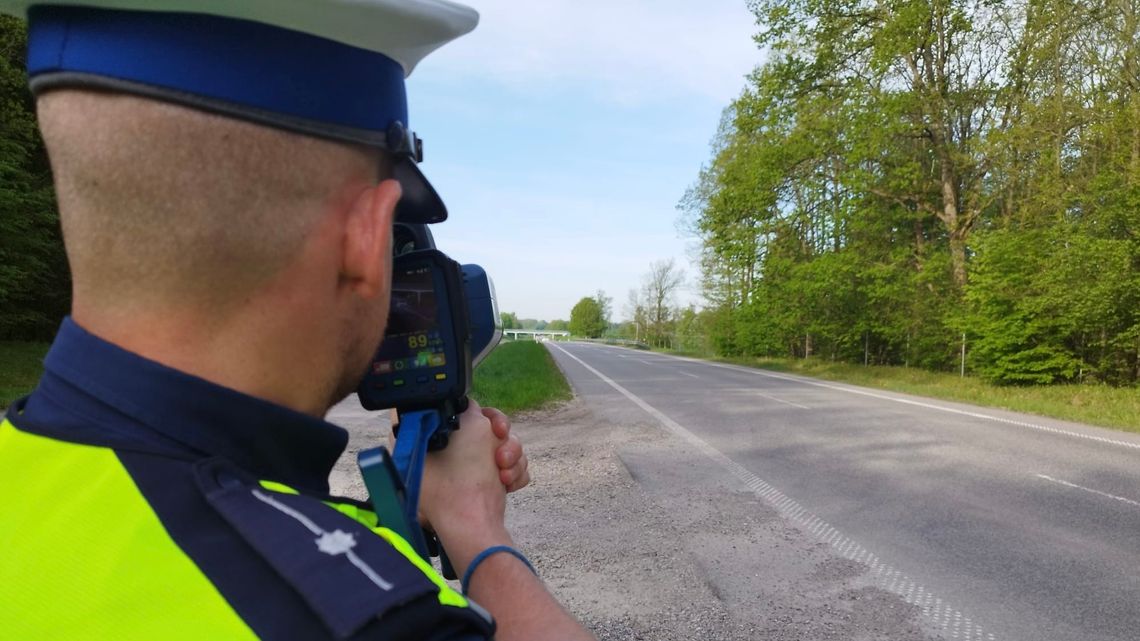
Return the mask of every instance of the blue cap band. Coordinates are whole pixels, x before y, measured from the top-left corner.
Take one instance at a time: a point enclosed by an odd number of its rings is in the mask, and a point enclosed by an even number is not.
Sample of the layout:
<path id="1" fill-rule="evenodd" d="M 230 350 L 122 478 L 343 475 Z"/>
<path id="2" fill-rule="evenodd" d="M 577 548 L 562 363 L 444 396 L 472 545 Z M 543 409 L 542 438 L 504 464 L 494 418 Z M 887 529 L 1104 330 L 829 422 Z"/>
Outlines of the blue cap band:
<path id="1" fill-rule="evenodd" d="M 395 121 L 408 122 L 403 68 L 388 56 L 308 34 L 250 21 L 199 14 L 110 10 L 40 5 L 29 10 L 28 72 L 34 89 L 53 86 L 52 78 L 102 78 L 177 101 L 182 94 L 188 103 L 279 126 L 330 137 L 383 146 L 389 125 Z"/>

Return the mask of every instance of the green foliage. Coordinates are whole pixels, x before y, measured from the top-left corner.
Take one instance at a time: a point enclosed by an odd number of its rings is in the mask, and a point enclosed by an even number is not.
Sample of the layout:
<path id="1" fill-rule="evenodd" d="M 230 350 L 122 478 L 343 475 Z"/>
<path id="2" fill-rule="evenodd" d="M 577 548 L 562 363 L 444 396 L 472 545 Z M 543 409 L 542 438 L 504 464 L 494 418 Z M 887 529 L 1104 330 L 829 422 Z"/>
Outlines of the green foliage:
<path id="1" fill-rule="evenodd" d="M 588 338 L 598 338 L 606 330 L 607 324 L 603 316 L 603 308 L 594 297 L 584 297 L 572 308 L 568 325 L 571 334 Z"/>
<path id="2" fill-rule="evenodd" d="M 500 312 L 500 316 L 503 328 L 504 329 L 521 329 L 522 327 L 515 313 L 511 312 Z"/>
<path id="3" fill-rule="evenodd" d="M 708 338 L 709 332 L 706 327 L 710 317 L 709 312 L 698 312 L 694 306 L 680 309 L 676 313 L 676 329 L 675 333 L 676 339 L 673 345 L 673 350 L 680 353 L 701 354 L 708 353 L 710 347 Z"/>
<path id="4" fill-rule="evenodd" d="M 472 395 L 482 406 L 495 407 L 507 413 L 542 408 L 553 403 L 570 399 L 572 395 L 568 384 L 547 350 L 542 344 L 530 341 L 518 341 L 501 344 L 474 372 Z"/>
<path id="5" fill-rule="evenodd" d="M 649 271 L 643 274 L 641 288 L 630 290 L 626 310 L 631 317 L 633 332 L 632 336 L 625 336 L 657 347 L 676 348 L 678 314 L 680 310 L 674 308 L 676 291 L 685 283 L 684 269 L 677 266 L 673 259 L 651 262 Z M 611 301 L 600 289 L 596 298 L 606 309 Z M 609 333 L 615 336 L 628 334 L 628 328 L 624 329 L 619 326 L 612 328 Z"/>
<path id="6" fill-rule="evenodd" d="M 568 331 L 569 325 L 568 321 L 558 319 L 550 321 L 545 328 L 552 331 Z"/>
<path id="7" fill-rule="evenodd" d="M 0 409 L 5 408 L 17 399 L 30 393 L 35 387 L 42 373 L 42 363 L 48 349 L 49 343 L 36 342 L 6 341 L 0 343 Z"/>
<path id="8" fill-rule="evenodd" d="M 967 337 L 970 369 L 992 382 L 1021 385 L 1085 381 L 1134 384 L 1140 379 L 1140 79 L 1140 11 L 1133 4 L 1064 0 L 1005 3 L 971 0 L 877 2 L 873 0 L 751 0 L 769 61 L 753 73 L 744 92 L 726 111 L 713 142 L 713 157 L 679 204 L 685 226 L 701 240 L 701 285 L 710 307 L 701 325 L 709 348 L 724 356 L 821 357 L 830 361 L 956 369 L 963 332 Z"/>
<path id="9" fill-rule="evenodd" d="M 23 21 L 0 14 L 0 339 L 45 339 L 51 337 L 69 306 L 70 284 L 59 228 L 47 159 L 36 125 L 33 100 L 28 90 L 24 66 L 26 38 Z"/>
<path id="10" fill-rule="evenodd" d="M 1116 382 L 1128 381 L 1129 377 L 1109 355 L 1115 350 L 1108 337 L 1126 335 L 1134 325 L 1139 295 L 1134 280 L 1114 276 L 1129 274 L 1138 255 L 1132 241 L 1093 238 L 1066 224 L 1038 229 L 988 232 L 978 245 L 974 276 L 966 296 L 970 306 L 967 324 L 977 336 L 972 362 L 984 377 L 998 384 L 1011 384 L 1068 382 L 1083 379 Z"/>

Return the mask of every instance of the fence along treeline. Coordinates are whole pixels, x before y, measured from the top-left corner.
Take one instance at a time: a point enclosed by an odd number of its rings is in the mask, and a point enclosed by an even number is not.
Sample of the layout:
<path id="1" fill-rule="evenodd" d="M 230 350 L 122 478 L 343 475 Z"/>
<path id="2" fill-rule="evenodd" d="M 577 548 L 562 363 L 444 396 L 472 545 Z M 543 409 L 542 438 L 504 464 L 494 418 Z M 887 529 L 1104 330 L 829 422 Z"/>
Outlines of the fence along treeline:
<path id="1" fill-rule="evenodd" d="M 713 158 L 680 204 L 685 220 L 702 241 L 702 284 L 710 307 L 705 324 L 716 350 L 725 355 L 819 356 L 850 361 L 955 368 L 963 333 L 967 338 L 970 369 L 997 383 L 1046 383 L 1078 380 L 1133 384 L 1140 374 L 1140 158 L 1140 0 L 963 1 L 756 0 L 750 4 L 761 28 L 756 41 L 769 52 L 768 62 L 753 73 L 743 94 L 728 108 L 713 146 Z"/>

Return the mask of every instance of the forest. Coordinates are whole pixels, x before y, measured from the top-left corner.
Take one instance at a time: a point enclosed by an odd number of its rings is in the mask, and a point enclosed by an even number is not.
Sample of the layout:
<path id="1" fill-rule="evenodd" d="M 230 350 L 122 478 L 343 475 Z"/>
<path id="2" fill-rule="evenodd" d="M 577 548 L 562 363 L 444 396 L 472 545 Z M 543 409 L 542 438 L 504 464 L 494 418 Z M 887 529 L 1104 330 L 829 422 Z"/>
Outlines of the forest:
<path id="1" fill-rule="evenodd" d="M 957 371 L 964 351 L 967 371 L 999 385 L 1085 382 L 1136 385 L 1140 370 L 1140 0 L 752 0 L 766 63 L 754 70 L 743 93 L 725 111 L 708 162 L 681 202 L 682 226 L 700 240 L 700 280 L 707 306 L 701 322 L 710 345 L 719 355 L 801 357 Z"/>
<path id="2" fill-rule="evenodd" d="M 746 89 L 725 111 L 707 163 L 680 203 L 683 228 L 700 240 L 699 278 L 706 309 L 672 313 L 659 299 L 632 292 L 629 333 L 665 345 L 710 349 L 722 356 L 816 357 L 839 361 L 958 371 L 964 352 L 967 372 L 999 384 L 1098 383 L 1137 385 L 1140 374 L 1140 0 L 751 0 L 758 28 L 756 42 L 768 60 L 749 77 Z M 0 341 L 49 339 L 68 306 L 69 285 L 48 168 L 23 70 L 26 41 L 21 21 L 0 17 Z"/>
<path id="3" fill-rule="evenodd" d="M 46 340 L 53 336 L 70 303 L 70 282 L 60 232 L 47 156 L 37 129 L 33 101 L 27 86 L 25 67 L 26 34 L 23 21 L 0 14 L 0 340 Z"/>

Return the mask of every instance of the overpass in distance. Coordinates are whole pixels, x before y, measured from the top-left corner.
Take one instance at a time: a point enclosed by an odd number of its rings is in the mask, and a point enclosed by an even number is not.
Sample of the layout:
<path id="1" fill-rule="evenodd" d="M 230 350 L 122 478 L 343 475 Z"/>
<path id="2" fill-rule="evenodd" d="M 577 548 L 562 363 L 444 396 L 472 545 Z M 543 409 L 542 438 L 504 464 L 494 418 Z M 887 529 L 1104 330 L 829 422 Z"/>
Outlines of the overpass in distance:
<path id="1" fill-rule="evenodd" d="M 528 337 L 537 342 L 540 338 L 548 338 L 554 340 L 561 338 L 565 339 L 569 339 L 570 335 L 569 331 L 553 330 L 537 330 L 515 329 L 503 329 L 503 335 L 516 339 L 523 337 Z"/>

